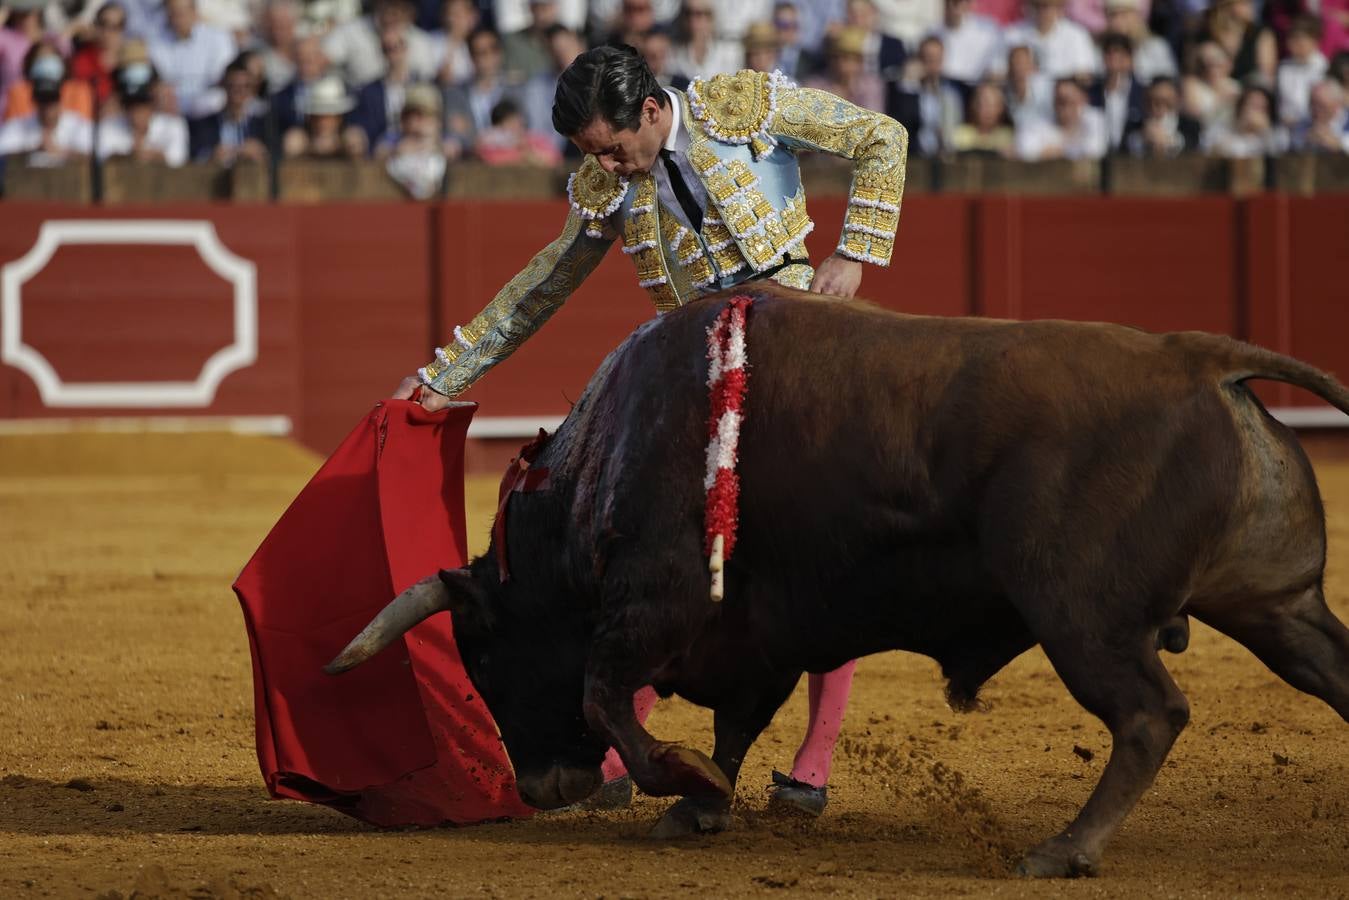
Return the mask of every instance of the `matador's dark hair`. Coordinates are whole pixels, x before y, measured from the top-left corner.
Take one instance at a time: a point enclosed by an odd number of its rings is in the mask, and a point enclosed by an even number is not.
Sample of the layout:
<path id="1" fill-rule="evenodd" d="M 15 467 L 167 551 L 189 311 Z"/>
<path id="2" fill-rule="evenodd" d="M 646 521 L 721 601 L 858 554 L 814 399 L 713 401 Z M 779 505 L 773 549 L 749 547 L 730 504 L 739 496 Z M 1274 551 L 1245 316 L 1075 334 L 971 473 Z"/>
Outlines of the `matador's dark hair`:
<path id="1" fill-rule="evenodd" d="M 601 118 L 617 130 L 633 129 L 638 127 L 640 111 L 646 98 L 651 97 L 662 107 L 668 106 L 668 97 L 637 50 L 625 44 L 595 47 L 581 55 L 559 76 L 552 113 L 553 126 L 558 133 L 567 137 L 575 136 L 597 118 Z"/>

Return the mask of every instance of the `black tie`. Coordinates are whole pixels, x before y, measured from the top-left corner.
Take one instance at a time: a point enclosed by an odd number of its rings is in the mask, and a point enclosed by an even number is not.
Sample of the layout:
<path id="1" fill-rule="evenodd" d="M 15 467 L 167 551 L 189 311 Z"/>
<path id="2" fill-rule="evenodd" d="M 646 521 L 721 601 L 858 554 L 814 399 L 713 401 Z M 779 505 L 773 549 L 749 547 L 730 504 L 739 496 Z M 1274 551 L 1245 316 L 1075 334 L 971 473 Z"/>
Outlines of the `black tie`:
<path id="1" fill-rule="evenodd" d="M 692 194 L 684 179 L 681 171 L 674 159 L 672 151 L 663 148 L 660 153 L 665 165 L 673 192 L 695 233 L 700 233 L 703 217 L 703 212 L 694 199 Z"/>

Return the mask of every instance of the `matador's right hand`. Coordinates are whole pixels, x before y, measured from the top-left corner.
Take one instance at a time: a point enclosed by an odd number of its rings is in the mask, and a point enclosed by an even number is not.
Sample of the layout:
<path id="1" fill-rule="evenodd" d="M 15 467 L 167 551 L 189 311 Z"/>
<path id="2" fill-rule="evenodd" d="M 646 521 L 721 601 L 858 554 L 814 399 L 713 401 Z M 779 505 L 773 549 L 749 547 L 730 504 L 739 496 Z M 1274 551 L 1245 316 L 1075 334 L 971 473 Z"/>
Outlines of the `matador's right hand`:
<path id="1" fill-rule="evenodd" d="M 400 400 L 414 400 L 419 403 L 428 411 L 434 412 L 452 405 L 472 405 L 470 404 L 457 404 L 447 396 L 439 393 L 424 385 L 416 374 L 405 378 L 400 382 L 391 399 Z"/>

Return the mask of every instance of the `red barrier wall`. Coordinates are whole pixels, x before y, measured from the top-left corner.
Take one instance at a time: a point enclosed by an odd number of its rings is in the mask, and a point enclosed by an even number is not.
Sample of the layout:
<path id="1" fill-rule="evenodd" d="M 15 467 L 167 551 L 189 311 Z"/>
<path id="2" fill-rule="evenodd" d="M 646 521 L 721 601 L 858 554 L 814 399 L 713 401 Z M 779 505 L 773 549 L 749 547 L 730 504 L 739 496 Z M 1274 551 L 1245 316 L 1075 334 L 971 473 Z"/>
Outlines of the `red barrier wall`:
<path id="1" fill-rule="evenodd" d="M 206 360 L 237 337 L 236 283 L 209 268 L 195 243 L 61 245 L 43 262 L 35 252 L 43 222 L 120 223 L 123 229 L 168 222 L 211 226 L 224 252 L 252 265 L 256 275 L 256 360 L 226 376 L 206 405 L 44 406 L 32 376 L 11 363 L 0 365 L 0 418 L 102 415 L 282 415 L 290 418 L 300 439 L 321 451 L 329 451 L 363 411 L 419 365 L 560 231 L 567 210 L 563 201 L 287 206 L 205 206 L 108 209 L 0 203 L 0 265 L 5 266 L 7 303 L 0 338 L 20 309 L 23 344 L 69 384 L 192 382 Z M 1349 231 L 1349 198 L 1264 195 L 1241 201 L 1225 197 L 1184 199 L 974 197 L 925 195 L 905 202 L 895 260 L 889 269 L 867 268 L 862 293 L 888 307 L 906 312 L 1109 320 L 1160 330 L 1197 328 L 1244 337 L 1349 376 L 1349 284 L 1342 272 Z M 479 419 L 563 415 L 600 359 L 653 310 L 624 256 L 614 249 L 582 288 L 509 363 L 488 374 L 469 395 L 483 404 Z M 845 210 L 842 199 L 823 198 L 810 206 L 818 227 L 807 245 L 816 261 L 832 251 Z M 1278 386 L 1264 395 L 1278 406 L 1315 400 Z M 31 269 L 16 290 L 16 271 Z"/>

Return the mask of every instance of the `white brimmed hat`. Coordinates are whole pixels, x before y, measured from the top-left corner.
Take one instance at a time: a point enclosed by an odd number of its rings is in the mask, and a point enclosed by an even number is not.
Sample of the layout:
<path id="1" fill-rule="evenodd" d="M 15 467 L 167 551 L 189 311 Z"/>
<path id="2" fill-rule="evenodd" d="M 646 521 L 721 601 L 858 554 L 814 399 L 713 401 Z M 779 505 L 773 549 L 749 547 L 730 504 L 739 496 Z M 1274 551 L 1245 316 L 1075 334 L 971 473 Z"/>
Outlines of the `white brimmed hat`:
<path id="1" fill-rule="evenodd" d="M 348 94 L 344 83 L 336 76 L 327 76 L 320 79 L 312 85 L 299 104 L 300 110 L 304 115 L 344 115 L 355 106 L 355 102 Z"/>

